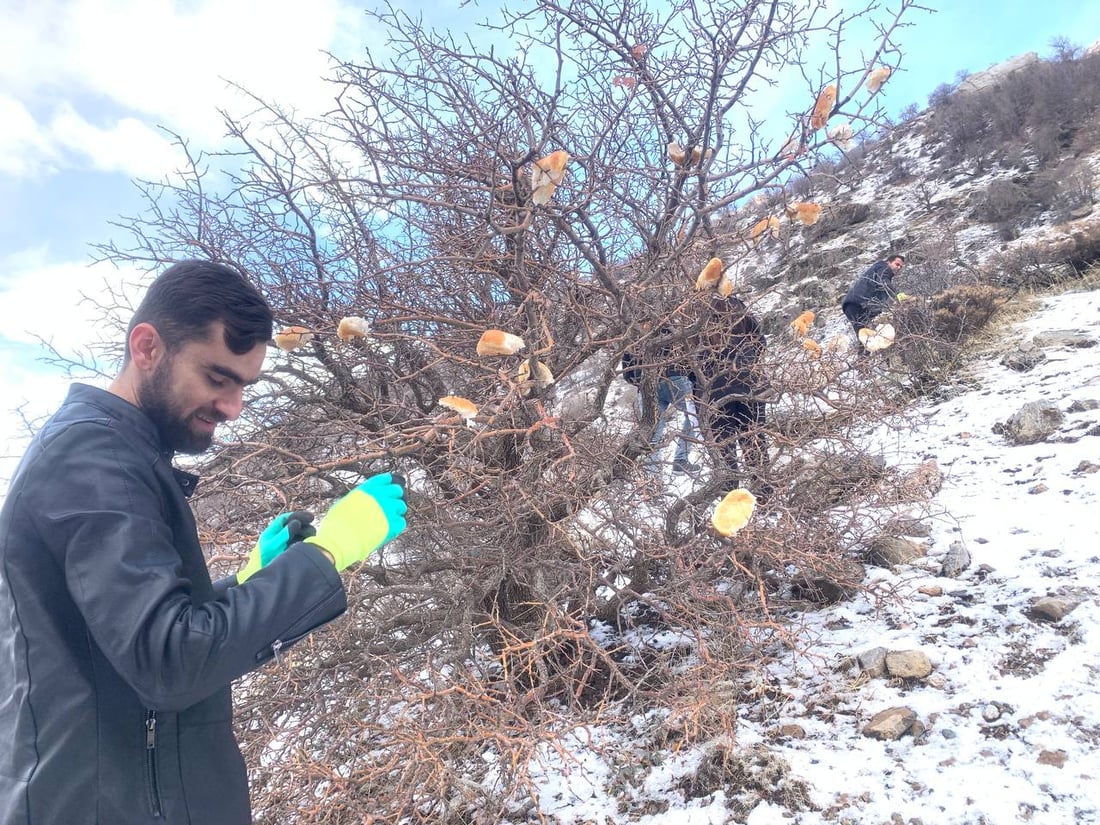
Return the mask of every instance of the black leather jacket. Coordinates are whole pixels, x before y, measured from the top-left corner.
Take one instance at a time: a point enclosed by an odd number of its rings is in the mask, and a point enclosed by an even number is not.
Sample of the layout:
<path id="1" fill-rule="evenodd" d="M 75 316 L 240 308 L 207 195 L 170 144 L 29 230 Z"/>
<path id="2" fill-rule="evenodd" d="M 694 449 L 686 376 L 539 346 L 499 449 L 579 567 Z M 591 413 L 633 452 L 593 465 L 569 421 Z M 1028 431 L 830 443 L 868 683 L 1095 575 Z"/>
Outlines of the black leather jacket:
<path id="1" fill-rule="evenodd" d="M 720 408 L 730 403 L 754 399 L 769 386 L 760 363 L 766 351 L 766 338 L 759 322 L 740 299 L 730 296 L 712 303 L 713 311 L 704 321 L 695 355 L 697 366 L 695 374 L 701 400 Z"/>
<path id="2" fill-rule="evenodd" d="M 842 301 L 842 306 L 855 305 L 867 309 L 877 315 L 886 310 L 897 296 L 897 292 L 893 284 L 894 271 L 885 260 L 877 262 L 867 269 L 852 285 Z"/>
<path id="3" fill-rule="evenodd" d="M 150 420 L 138 408 L 103 390 L 75 384 L 63 406 L 35 437 L 11 484 L 0 514 L 0 825 L 128 825 L 132 823 L 245 825 L 251 821 L 245 767 L 232 731 L 230 682 L 267 661 L 277 651 L 345 611 L 347 601 L 339 575 L 314 545 L 297 544 L 240 587 L 232 579 L 211 583 L 187 499 L 197 478 L 172 467 Z"/>

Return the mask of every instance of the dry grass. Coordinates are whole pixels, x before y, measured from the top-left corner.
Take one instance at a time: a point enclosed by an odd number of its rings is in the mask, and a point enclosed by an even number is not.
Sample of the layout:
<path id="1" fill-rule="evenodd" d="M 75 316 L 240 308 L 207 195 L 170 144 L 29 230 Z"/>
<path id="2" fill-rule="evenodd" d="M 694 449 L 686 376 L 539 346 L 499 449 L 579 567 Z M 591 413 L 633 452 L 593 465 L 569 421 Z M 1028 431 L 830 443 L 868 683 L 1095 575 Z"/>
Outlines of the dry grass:
<path id="1" fill-rule="evenodd" d="M 1100 289 L 1100 263 L 1090 265 L 1078 278 L 1064 280 L 1043 291 L 1031 296 L 1037 300 L 1041 295 L 1062 294 L 1070 292 L 1088 291 Z"/>

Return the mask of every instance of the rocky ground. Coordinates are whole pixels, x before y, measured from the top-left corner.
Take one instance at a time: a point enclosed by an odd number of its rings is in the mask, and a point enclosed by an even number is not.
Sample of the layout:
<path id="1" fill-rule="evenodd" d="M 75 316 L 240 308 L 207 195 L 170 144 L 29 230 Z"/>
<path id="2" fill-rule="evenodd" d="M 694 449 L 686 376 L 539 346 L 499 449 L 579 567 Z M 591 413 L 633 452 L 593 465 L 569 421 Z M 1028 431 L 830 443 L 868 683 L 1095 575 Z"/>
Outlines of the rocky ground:
<path id="1" fill-rule="evenodd" d="M 769 669 L 774 701 L 743 709 L 743 720 L 751 735 L 790 765 L 790 778 L 805 780 L 812 803 L 800 812 L 763 801 L 748 822 L 796 822 L 1075 823 L 1100 821 L 1093 785 L 1100 773 L 1100 550 L 1096 538 L 1096 501 L 1100 488 L 1100 292 L 1082 291 L 1040 299 L 1035 313 L 992 336 L 975 359 L 958 375 L 950 399 L 920 405 L 912 430 L 884 429 L 875 435 L 892 460 L 917 464 L 934 459 L 945 477 L 933 509 L 892 566 L 870 568 L 868 592 L 852 601 L 802 616 L 805 631 L 813 638 L 810 657 L 789 657 Z"/>

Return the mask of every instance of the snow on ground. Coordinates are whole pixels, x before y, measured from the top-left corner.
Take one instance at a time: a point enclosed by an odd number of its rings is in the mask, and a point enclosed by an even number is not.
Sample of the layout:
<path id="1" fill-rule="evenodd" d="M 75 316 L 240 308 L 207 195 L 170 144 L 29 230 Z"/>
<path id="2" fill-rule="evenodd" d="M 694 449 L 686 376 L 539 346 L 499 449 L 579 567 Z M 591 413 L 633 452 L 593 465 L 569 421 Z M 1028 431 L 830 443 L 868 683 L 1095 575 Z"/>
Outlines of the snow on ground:
<path id="1" fill-rule="evenodd" d="M 1100 549 L 1096 542 L 1096 503 L 1100 477 L 1081 463 L 1100 464 L 1100 442 L 1078 427 L 1096 424 L 1096 411 L 1069 414 L 1056 437 L 1069 442 L 1014 446 L 992 429 L 1030 401 L 1051 401 L 1064 411 L 1075 401 L 1100 400 L 1100 361 L 1094 348 L 1047 350 L 1048 360 L 1028 372 L 1019 374 L 990 359 L 971 365 L 964 377 L 976 386 L 948 401 L 921 407 L 923 425 L 907 434 L 902 444 L 914 461 L 934 456 L 947 477 L 936 502 L 945 515 L 936 522 L 929 540 L 934 548 L 961 541 L 972 557 L 971 567 L 956 579 L 936 579 L 915 569 L 899 575 L 877 570 L 874 576 L 898 597 L 873 600 L 871 596 L 805 617 L 818 636 L 814 652 L 826 661 L 877 647 L 925 651 L 935 665 L 934 678 L 918 687 L 875 679 L 849 690 L 842 675 L 822 669 L 806 678 L 794 676 L 807 665 L 785 664 L 785 677 L 813 695 L 792 702 L 784 715 L 807 728 L 808 739 L 778 743 L 778 750 L 816 791 L 817 803 L 829 807 L 840 793 L 848 795 L 853 822 L 888 822 L 893 814 L 940 823 L 1016 822 L 1073 823 L 1100 821 L 1093 784 L 1100 775 L 1100 691 Z M 1043 308 L 1004 340 L 1014 345 L 1047 330 L 1075 330 L 1100 343 L 1100 292 L 1085 292 L 1045 299 Z M 860 730 L 873 714 L 893 706 L 910 706 L 928 729 L 924 737 L 884 743 L 861 736 Z M 1038 624 L 1026 615 L 1033 598 L 1056 594 L 1082 603 L 1059 624 Z M 817 705 L 821 691 L 842 693 L 836 707 L 805 717 L 801 711 Z M 943 596 L 927 596 L 916 590 L 920 587 L 942 587 Z M 804 812 L 797 821 L 809 823 L 830 821 Z M 781 821 L 760 815 L 751 822 Z"/>
<path id="2" fill-rule="evenodd" d="M 841 823 L 915 823 L 944 825 L 1100 823 L 1100 548 L 1096 526 L 1100 471 L 1100 410 L 1079 402 L 1100 401 L 1100 348 L 1047 345 L 1045 362 L 1018 373 L 998 363 L 1002 352 L 1048 330 L 1072 330 L 1100 344 L 1100 290 L 1043 298 L 1039 310 L 998 337 L 999 345 L 964 370 L 954 398 L 922 404 L 905 418 L 916 423 L 906 432 L 880 430 L 879 444 L 899 466 L 935 457 L 946 478 L 929 522 L 929 556 L 942 555 L 953 542 L 969 552 L 972 563 L 955 578 L 941 578 L 936 564 L 916 562 L 893 571 L 869 566 L 868 590 L 852 601 L 798 615 L 809 655 L 788 654 L 768 667 L 769 701 L 740 706 L 737 748 L 763 745 L 790 764 L 790 778 L 807 784 L 811 803 L 797 812 L 764 800 L 746 818 L 747 825 Z M 570 771 L 543 764 L 540 810 L 555 823 L 622 822 L 606 768 L 589 765 L 580 744 Z M 675 755 L 648 774 L 642 794 L 668 803 L 668 810 L 631 821 L 658 823 L 734 823 L 722 792 L 686 802 L 675 786 L 701 756 L 698 752 Z M 838 663 L 874 648 L 923 651 L 934 667 L 926 679 L 873 678 Z M 1066 415 L 1058 431 L 1044 442 L 1015 446 L 993 429 L 1029 401 L 1053 401 Z M 862 733 L 873 715 L 895 706 L 911 709 L 924 730 L 887 742 Z M 1039 622 L 1028 614 L 1034 599 L 1054 595 L 1075 607 L 1059 622 Z"/>

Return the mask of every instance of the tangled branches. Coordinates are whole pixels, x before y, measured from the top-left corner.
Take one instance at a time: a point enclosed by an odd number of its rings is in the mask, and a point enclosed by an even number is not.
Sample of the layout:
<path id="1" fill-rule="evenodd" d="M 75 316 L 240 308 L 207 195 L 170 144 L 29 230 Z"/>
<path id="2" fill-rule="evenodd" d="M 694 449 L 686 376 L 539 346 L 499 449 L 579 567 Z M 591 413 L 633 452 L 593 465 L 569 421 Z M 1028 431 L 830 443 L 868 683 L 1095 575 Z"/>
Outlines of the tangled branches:
<path id="1" fill-rule="evenodd" d="M 154 225 L 133 222 L 137 249 L 105 248 L 112 259 L 160 261 L 200 253 L 239 267 L 259 283 L 283 323 L 309 330 L 312 338 L 291 353 L 274 352 L 235 434 L 207 464 L 197 506 L 208 539 L 222 545 L 245 540 L 254 525 L 290 505 L 319 511 L 366 474 L 393 468 L 409 478 L 409 530 L 351 577 L 348 616 L 240 686 L 237 704 L 261 821 L 341 822 L 385 821 L 464 822 L 478 809 L 493 823 L 532 808 L 538 763 L 587 722 L 640 702 L 680 703 L 680 739 L 710 736 L 730 723 L 707 711 L 708 686 L 731 684 L 786 636 L 767 605 L 785 569 L 811 567 L 844 549 L 844 527 L 830 519 L 820 498 L 804 491 L 823 464 L 805 457 L 839 452 L 858 397 L 810 364 L 803 351 L 774 348 L 768 368 L 791 413 L 767 432 L 775 519 L 728 540 L 708 530 L 706 512 L 729 479 L 719 465 L 691 493 L 677 496 L 637 468 L 655 423 L 634 418 L 633 397 L 618 375 L 620 356 L 658 327 L 673 325 L 687 350 L 701 303 L 692 286 L 702 264 L 722 251 L 731 277 L 752 246 L 731 247 L 721 231 L 740 222 L 737 205 L 829 147 L 829 138 L 806 127 L 821 83 L 806 80 L 806 111 L 794 116 L 806 139 L 797 156 L 778 150 L 791 125 L 771 130 L 751 120 L 746 105 L 753 83 L 788 65 L 828 76 L 840 91 L 815 122 L 842 115 L 859 129 L 879 120 L 878 103 L 863 90 L 870 66 L 838 52 L 819 68 L 806 65 L 806 42 L 836 43 L 875 9 L 824 19 L 818 7 L 773 2 L 678 4 L 664 17 L 636 2 L 537 2 L 486 30 L 525 47 L 517 54 L 461 46 L 393 9 L 378 14 L 394 56 L 335 66 L 335 108 L 324 122 L 298 122 L 272 104 L 256 101 L 271 118 L 262 128 L 230 121 L 241 169 L 216 182 L 203 155 L 172 183 L 148 186 Z M 873 64 L 899 55 L 893 34 L 910 1 L 876 24 Z M 515 355 L 478 356 L 475 343 L 491 328 L 522 338 L 526 348 Z M 346 315 L 366 318 L 370 335 L 342 340 L 335 331 Z M 478 408 L 465 417 L 437 403 L 443 396 L 462 396 Z M 534 163 L 554 174 L 553 187 L 532 186 Z M 718 457 L 722 448 L 707 434 L 699 452 Z"/>

